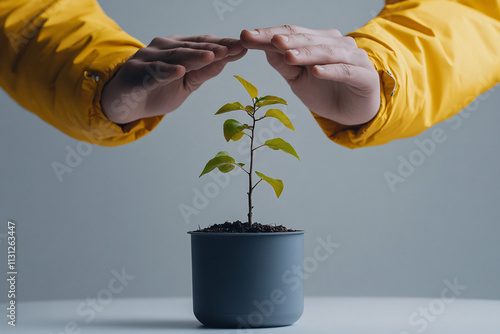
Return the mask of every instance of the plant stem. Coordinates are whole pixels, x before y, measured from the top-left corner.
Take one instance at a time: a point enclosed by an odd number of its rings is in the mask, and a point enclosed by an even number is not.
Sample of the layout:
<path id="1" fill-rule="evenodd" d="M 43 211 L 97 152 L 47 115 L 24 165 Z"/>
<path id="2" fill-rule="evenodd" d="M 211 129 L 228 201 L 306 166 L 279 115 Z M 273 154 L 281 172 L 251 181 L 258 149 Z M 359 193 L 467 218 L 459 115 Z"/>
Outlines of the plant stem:
<path id="1" fill-rule="evenodd" d="M 249 173 L 246 169 L 241 166 L 237 164 L 232 164 L 237 167 L 238 167 L 244 171 L 245 173 L 249 174 Z"/>
<path id="2" fill-rule="evenodd" d="M 250 228 L 253 224 L 252 219 L 253 212 L 252 199 L 252 195 L 254 187 L 253 188 L 252 179 L 253 167 L 254 139 L 256 119 L 255 118 L 256 106 L 255 99 L 253 102 L 254 112 L 251 116 L 253 121 L 251 129 L 250 142 L 250 157 L 249 180 L 248 203 L 249 207 L 248 214 L 248 222 Z"/>
<path id="3" fill-rule="evenodd" d="M 262 147 L 267 146 L 263 144 L 264 145 L 261 145 L 257 147 L 256 147 L 252 150 L 254 151 Z"/>
<path id="4" fill-rule="evenodd" d="M 252 189 L 256 188 L 256 186 L 263 180 L 261 179 L 254 185 L 253 185 Z"/>

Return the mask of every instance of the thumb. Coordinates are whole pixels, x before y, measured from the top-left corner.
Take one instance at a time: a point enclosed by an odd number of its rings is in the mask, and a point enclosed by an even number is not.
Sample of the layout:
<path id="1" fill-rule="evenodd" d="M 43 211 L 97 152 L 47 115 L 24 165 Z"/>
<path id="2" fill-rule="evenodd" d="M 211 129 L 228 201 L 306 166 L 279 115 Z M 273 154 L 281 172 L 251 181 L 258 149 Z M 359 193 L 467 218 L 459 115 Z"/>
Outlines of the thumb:
<path id="1" fill-rule="evenodd" d="M 221 73 L 227 63 L 237 60 L 241 58 L 246 54 L 247 50 L 246 49 L 235 55 L 230 56 L 210 64 L 200 69 L 187 73 L 185 77 L 186 86 L 190 91 L 194 91 L 198 88 L 205 82 Z"/>

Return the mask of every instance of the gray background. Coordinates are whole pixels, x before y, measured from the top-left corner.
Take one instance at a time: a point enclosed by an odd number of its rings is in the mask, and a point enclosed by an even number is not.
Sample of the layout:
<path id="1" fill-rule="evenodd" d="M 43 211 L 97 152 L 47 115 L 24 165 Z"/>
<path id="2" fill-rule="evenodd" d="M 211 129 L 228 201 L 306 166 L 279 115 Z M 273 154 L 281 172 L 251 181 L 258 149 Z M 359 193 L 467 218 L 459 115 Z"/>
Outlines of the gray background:
<path id="1" fill-rule="evenodd" d="M 214 180 L 209 176 L 197 178 L 205 163 L 219 150 L 228 150 L 237 156 L 238 143 L 226 144 L 221 135 L 222 119 L 212 115 L 224 102 L 248 99 L 247 95 L 231 75 L 239 75 L 254 83 L 262 93 L 281 96 L 288 100 L 296 131 L 274 131 L 295 146 L 303 161 L 273 151 L 259 154 L 261 170 L 284 180 L 286 189 L 278 201 L 269 187 L 263 186 L 256 190 L 255 219 L 262 223 L 273 222 L 307 230 L 305 255 L 313 256 L 318 237 L 331 239 L 340 245 L 328 259 L 313 269 L 306 282 L 306 295 L 393 296 L 439 296 L 447 279 L 467 286 L 461 298 L 500 298 L 500 157 L 499 153 L 500 91 L 497 87 L 450 121 L 435 125 L 447 136 L 414 172 L 392 192 L 384 176 L 385 171 L 397 172 L 400 155 L 407 159 L 419 149 L 414 140 L 430 139 L 432 129 L 414 138 L 396 141 L 380 147 L 351 150 L 338 146 L 326 138 L 307 110 L 291 92 L 282 78 L 269 67 L 262 52 L 252 51 L 241 61 L 229 65 L 221 75 L 202 86 L 182 107 L 166 117 L 153 133 L 136 142 L 117 148 L 94 147 L 76 168 L 59 182 L 52 168 L 53 161 L 65 163 L 68 147 L 76 150 L 78 142 L 64 135 L 21 108 L 4 93 L 0 92 L 0 178 L 0 249 L 0 266 L 6 273 L 5 238 L 7 219 L 14 219 L 18 225 L 18 300 L 35 300 L 95 297 L 110 281 L 114 269 L 136 276 L 119 297 L 190 296 L 190 245 L 187 230 L 226 220 L 245 219 L 245 181 L 242 175 L 231 177 L 228 185 L 209 201 L 208 205 L 187 221 L 180 215 L 179 205 L 192 205 L 196 190 L 202 192 Z M 383 1 L 292 1 L 244 0 L 219 18 L 211 1 L 129 1 L 100 1 L 105 11 L 129 33 L 147 44 L 154 36 L 211 34 L 238 38 L 240 29 L 291 24 L 320 29 L 335 27 L 346 33 L 362 26 L 382 8 Z M 2 292 L 0 300 L 5 302 L 6 294 Z"/>

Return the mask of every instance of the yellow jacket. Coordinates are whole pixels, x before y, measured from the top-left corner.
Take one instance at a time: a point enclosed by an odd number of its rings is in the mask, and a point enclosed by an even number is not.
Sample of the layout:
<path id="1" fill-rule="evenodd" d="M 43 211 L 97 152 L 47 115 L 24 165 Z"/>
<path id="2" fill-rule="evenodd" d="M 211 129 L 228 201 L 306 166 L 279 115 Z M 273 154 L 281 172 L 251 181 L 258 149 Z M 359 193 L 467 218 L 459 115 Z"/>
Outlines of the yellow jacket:
<path id="1" fill-rule="evenodd" d="M 123 128 L 108 120 L 102 112 L 100 104 L 100 97 L 103 86 L 126 60 L 144 45 L 124 32 L 114 21 L 107 17 L 95 0 L 0 0 L 0 86 L 15 100 L 25 108 L 68 135 L 76 139 L 106 146 L 115 146 L 131 142 L 147 134 L 160 122 L 162 117 L 154 117 L 134 122 Z"/>
<path id="2" fill-rule="evenodd" d="M 500 81 L 500 0 L 412 0 L 400 1 L 388 0 L 383 11 L 364 27 L 350 34 L 361 48 L 367 51 L 381 78 L 381 107 L 376 117 L 366 125 L 357 128 L 349 127 L 315 116 L 327 136 L 339 144 L 352 148 L 382 144 L 395 139 L 413 136 L 460 111 L 477 96 Z M 162 117 L 153 117 L 133 122 L 122 128 L 106 119 L 100 107 L 100 97 L 102 88 L 124 62 L 144 45 L 121 30 L 116 23 L 105 15 L 95 0 L 1 0 L 0 8 L 0 85 L 14 100 L 55 127 L 74 138 L 100 145 L 113 146 L 129 143 L 147 134 L 161 121 Z"/>
<path id="3" fill-rule="evenodd" d="M 483 92 L 500 82 L 500 0 L 408 0 L 404 1 L 388 0 L 385 7 L 379 15 L 362 28 L 350 34 L 356 41 L 358 47 L 366 50 L 381 79 L 381 104 L 378 114 L 373 120 L 361 127 L 347 127 L 315 115 L 316 119 L 328 137 L 339 144 L 351 148 L 379 145 L 396 139 L 414 136 L 459 112 Z"/>

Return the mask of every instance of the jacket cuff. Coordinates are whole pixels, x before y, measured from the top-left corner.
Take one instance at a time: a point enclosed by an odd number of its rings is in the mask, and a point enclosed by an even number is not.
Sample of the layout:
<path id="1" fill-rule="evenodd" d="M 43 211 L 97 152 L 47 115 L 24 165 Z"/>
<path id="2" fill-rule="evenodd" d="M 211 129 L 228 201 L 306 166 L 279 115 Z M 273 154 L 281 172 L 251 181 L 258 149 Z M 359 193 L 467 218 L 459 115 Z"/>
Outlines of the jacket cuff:
<path id="1" fill-rule="evenodd" d="M 84 129 L 82 133 L 84 137 L 83 140 L 93 144 L 104 146 L 117 146 L 132 142 L 144 136 L 149 133 L 160 123 L 164 116 L 156 116 L 142 119 L 123 125 L 119 125 L 109 120 L 103 112 L 101 104 L 101 97 L 104 86 L 115 74 L 128 59 L 133 54 L 138 50 L 134 50 L 129 54 L 116 58 L 114 62 L 109 63 L 108 68 L 100 69 L 96 66 L 89 65 L 89 69 L 84 71 L 83 90 L 87 91 L 89 94 L 93 94 L 91 107 L 88 112 L 88 121 L 89 119 L 88 129 Z M 103 63 L 102 57 L 98 63 Z"/>

